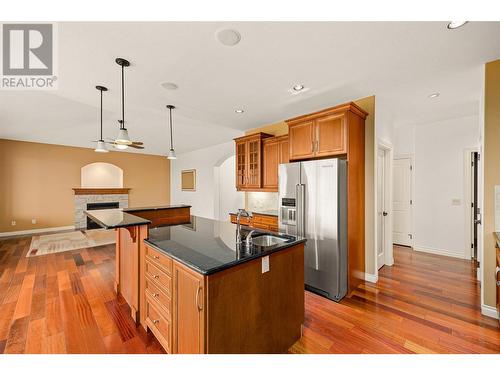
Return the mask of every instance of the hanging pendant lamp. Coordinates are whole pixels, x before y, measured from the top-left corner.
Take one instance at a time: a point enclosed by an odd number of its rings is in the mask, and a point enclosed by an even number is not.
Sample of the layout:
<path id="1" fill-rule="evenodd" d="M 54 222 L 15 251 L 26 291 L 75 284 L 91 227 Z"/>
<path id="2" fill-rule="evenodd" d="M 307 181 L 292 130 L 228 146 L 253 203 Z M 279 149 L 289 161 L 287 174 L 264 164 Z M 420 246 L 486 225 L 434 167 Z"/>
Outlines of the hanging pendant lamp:
<path id="1" fill-rule="evenodd" d="M 120 126 L 118 136 L 115 140 L 116 145 L 123 145 L 127 146 L 132 143 L 129 136 L 126 127 L 125 129 L 124 110 L 124 68 L 130 66 L 130 62 L 128 60 L 121 58 L 116 58 L 116 62 L 121 68 L 121 106 L 122 118 L 120 122 L 119 120 Z M 121 147 L 118 149 L 124 149 L 128 147 Z"/>
<path id="2" fill-rule="evenodd" d="M 101 153 L 105 153 L 109 152 L 107 149 L 105 141 L 103 139 L 103 91 L 107 91 L 108 90 L 106 87 L 102 86 L 96 86 L 96 89 L 100 91 L 100 137 L 98 141 L 97 140 L 97 145 L 94 151 L 97 152 Z"/>
<path id="3" fill-rule="evenodd" d="M 176 156 L 175 151 L 173 147 L 173 134 L 172 115 L 172 109 L 175 109 L 175 106 L 171 105 L 170 105 L 165 106 L 169 109 L 169 113 L 170 131 L 170 148 L 167 158 L 171 160 L 176 159 Z"/>

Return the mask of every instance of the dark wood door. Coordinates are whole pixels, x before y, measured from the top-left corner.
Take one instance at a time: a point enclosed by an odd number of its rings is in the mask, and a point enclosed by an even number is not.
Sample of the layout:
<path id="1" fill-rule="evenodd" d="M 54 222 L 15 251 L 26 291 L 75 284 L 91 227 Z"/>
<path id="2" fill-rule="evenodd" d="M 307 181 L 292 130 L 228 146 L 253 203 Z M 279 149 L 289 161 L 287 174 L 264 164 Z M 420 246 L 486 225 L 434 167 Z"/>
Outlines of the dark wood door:
<path id="1" fill-rule="evenodd" d="M 290 160 L 297 160 L 310 158 L 314 156 L 313 141 L 314 143 L 314 121 L 305 121 L 289 125 L 289 154 Z"/>
<path id="2" fill-rule="evenodd" d="M 244 186 L 248 189 L 251 188 L 261 188 L 261 139 L 259 138 L 249 139 L 246 143 L 247 151 L 247 180 Z"/>
<path id="3" fill-rule="evenodd" d="M 347 153 L 346 140 L 346 127 L 345 114 L 341 113 L 342 114 L 335 114 L 320 118 L 315 120 L 315 156 L 321 157 L 328 156 L 332 156 Z"/>
<path id="4" fill-rule="evenodd" d="M 279 141 L 275 138 L 264 139 L 263 144 L 262 154 L 263 158 L 263 188 L 268 189 L 278 189 L 278 176 L 279 152 Z"/>
<path id="5" fill-rule="evenodd" d="M 290 160 L 289 155 L 289 137 L 287 136 L 282 136 L 278 138 L 279 148 L 279 164 L 289 163 Z"/>
<path id="6" fill-rule="evenodd" d="M 236 187 L 238 190 L 244 188 L 246 183 L 247 163 L 247 145 L 246 141 L 237 141 L 236 144 Z"/>
<path id="7" fill-rule="evenodd" d="M 175 261 L 173 266 L 174 280 L 174 302 L 174 353 L 183 354 L 195 354 L 204 353 L 205 349 L 205 298 L 204 281 L 203 276 L 189 269 Z"/>

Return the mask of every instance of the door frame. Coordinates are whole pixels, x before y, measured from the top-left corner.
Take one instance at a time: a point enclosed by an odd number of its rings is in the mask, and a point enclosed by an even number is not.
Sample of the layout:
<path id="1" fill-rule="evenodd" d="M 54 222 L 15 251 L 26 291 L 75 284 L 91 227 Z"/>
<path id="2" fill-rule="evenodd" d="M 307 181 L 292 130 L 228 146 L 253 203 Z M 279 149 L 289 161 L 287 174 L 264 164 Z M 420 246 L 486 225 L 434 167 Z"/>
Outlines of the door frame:
<path id="1" fill-rule="evenodd" d="M 376 181 L 378 176 L 378 154 L 379 150 L 383 150 L 385 153 L 385 173 L 384 184 L 385 190 L 384 194 L 385 208 L 388 215 L 386 216 L 384 236 L 384 255 L 385 260 L 384 265 L 391 266 L 394 264 L 393 251 L 392 228 L 393 223 L 392 214 L 392 198 L 393 184 L 392 180 L 393 176 L 393 155 L 394 153 L 392 144 L 384 140 L 378 139 L 376 148 L 375 169 L 375 200 L 374 205 L 375 231 L 374 235 L 375 239 L 374 248 L 374 259 L 376 276 L 380 267 L 379 268 L 378 261 L 377 245 L 378 241 L 378 224 L 377 215 L 378 211 L 377 200 L 378 194 Z"/>
<path id="2" fill-rule="evenodd" d="M 415 170 L 416 170 L 414 154 L 399 154 L 394 156 L 394 160 L 405 159 L 410 159 L 410 163 L 412 167 L 410 174 L 410 200 L 413 202 L 410 206 L 410 231 L 412 236 L 410 240 L 410 244 L 411 250 L 414 250 L 415 238 L 414 224 L 415 222 L 415 209 L 414 211 L 415 201 L 414 195 L 415 189 Z M 391 182 L 394 184 L 394 181 Z"/>
<path id="3" fill-rule="evenodd" d="M 464 195 L 465 225 L 465 229 L 466 237 L 465 235 L 464 259 L 470 260 L 473 255 L 473 251 L 471 248 L 471 244 L 473 240 L 471 231 L 472 225 L 474 219 L 471 208 L 472 198 L 472 170 L 471 166 L 472 160 L 472 153 L 475 152 L 481 153 L 479 147 L 473 147 L 464 149 Z M 478 241 L 478 247 L 477 251 L 479 259 L 479 238 Z M 478 198 L 478 208 L 481 209 Z M 478 194 L 479 192 L 479 180 L 478 182 Z"/>

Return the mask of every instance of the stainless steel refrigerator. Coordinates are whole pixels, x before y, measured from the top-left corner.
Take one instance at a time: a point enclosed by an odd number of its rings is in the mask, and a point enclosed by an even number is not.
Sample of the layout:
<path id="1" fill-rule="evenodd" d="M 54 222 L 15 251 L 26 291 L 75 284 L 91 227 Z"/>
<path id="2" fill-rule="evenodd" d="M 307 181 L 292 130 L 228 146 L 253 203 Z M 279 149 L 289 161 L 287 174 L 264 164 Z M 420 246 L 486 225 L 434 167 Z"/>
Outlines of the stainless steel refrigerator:
<path id="1" fill-rule="evenodd" d="M 279 226 L 280 232 L 307 237 L 305 248 L 305 289 L 324 296 L 337 302 L 344 297 L 347 290 L 347 161 L 339 159 L 325 159 L 321 160 L 280 164 L 279 169 Z"/>

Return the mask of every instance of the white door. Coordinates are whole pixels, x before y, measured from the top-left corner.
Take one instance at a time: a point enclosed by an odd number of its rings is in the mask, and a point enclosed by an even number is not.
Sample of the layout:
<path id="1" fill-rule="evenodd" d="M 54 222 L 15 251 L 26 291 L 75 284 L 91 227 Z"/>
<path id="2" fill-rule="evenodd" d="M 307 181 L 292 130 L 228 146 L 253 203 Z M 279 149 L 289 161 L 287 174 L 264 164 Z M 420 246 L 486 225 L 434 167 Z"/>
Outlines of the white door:
<path id="1" fill-rule="evenodd" d="M 379 269 L 385 264 L 385 219 L 387 215 L 385 207 L 385 168 L 385 158 L 386 152 L 379 148 L 377 155 L 377 265 Z"/>
<path id="2" fill-rule="evenodd" d="M 412 206 L 411 189 L 411 179 L 412 167 L 410 158 L 403 158 L 399 159 L 395 159 L 393 163 L 393 233 L 393 243 L 406 246 L 412 246 L 412 231 L 411 210 Z"/>

